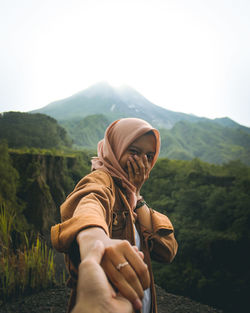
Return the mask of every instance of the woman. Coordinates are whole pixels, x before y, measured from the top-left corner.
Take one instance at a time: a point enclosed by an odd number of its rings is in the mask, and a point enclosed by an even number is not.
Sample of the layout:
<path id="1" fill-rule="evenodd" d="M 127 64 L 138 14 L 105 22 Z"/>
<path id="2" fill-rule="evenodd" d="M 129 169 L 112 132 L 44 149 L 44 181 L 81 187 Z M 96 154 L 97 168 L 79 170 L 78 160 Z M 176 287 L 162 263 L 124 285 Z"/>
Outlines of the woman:
<path id="1" fill-rule="evenodd" d="M 98 145 L 98 157 L 92 159 L 92 172 L 80 181 L 61 207 L 61 213 L 62 223 L 52 227 L 51 236 L 54 247 L 58 250 L 66 254 L 66 261 L 71 277 L 69 283 L 72 289 L 69 312 L 75 304 L 77 276 L 77 269 L 80 263 L 86 256 L 97 240 L 103 241 L 105 252 L 101 264 L 109 280 L 119 293 L 131 302 L 135 310 L 141 309 L 143 302 L 143 313 L 157 312 L 155 291 L 150 259 L 150 255 L 158 261 L 171 262 L 177 252 L 177 245 L 173 232 L 173 226 L 167 217 L 149 208 L 140 193 L 142 185 L 147 179 L 158 157 L 160 149 L 160 136 L 158 131 L 145 121 L 135 118 L 124 118 L 114 122 L 107 128 L 104 138 Z"/>

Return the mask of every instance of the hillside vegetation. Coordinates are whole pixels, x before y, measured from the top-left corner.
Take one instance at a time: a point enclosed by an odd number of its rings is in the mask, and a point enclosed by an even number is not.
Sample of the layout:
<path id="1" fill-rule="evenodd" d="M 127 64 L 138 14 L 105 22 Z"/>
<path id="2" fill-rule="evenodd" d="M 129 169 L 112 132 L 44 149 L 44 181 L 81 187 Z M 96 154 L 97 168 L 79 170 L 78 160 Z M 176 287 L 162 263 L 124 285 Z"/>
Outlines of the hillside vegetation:
<path id="1" fill-rule="evenodd" d="M 206 121 L 194 123 L 184 122 L 183 121 L 177 123 L 171 130 L 161 129 L 160 130 L 162 141 L 161 152 L 161 156 L 179 160 L 190 160 L 194 158 L 198 158 L 209 163 L 220 164 L 233 160 L 240 160 L 245 164 L 250 165 L 250 134 L 239 128 L 229 128 L 210 121 Z"/>
<path id="2" fill-rule="evenodd" d="M 96 152 L 98 142 L 103 138 L 105 131 L 111 120 L 106 116 L 102 114 L 91 115 L 81 119 L 77 119 L 60 121 L 60 126 L 56 120 L 46 115 L 15 112 L 6 112 L 0 118 L 0 139 L 5 139 L 10 148 L 17 148 L 24 147 L 48 149 L 61 149 L 69 151 L 73 144 L 74 148 Z M 228 127 L 222 125 L 208 120 L 197 122 L 190 122 L 180 121 L 171 129 L 160 128 L 162 142 L 160 156 L 180 160 L 190 160 L 194 158 L 198 158 L 204 161 L 216 164 L 221 164 L 233 160 L 239 160 L 245 164 L 250 166 L 250 134 L 242 128 Z"/>
<path id="3" fill-rule="evenodd" d="M 203 121 L 195 123 L 180 121 L 171 129 L 160 129 L 162 143 L 160 156 L 179 160 L 190 160 L 194 158 L 199 158 L 204 161 L 217 164 L 221 164 L 233 160 L 240 160 L 245 164 L 250 165 L 250 133 L 247 132 L 240 128 L 234 128 L 226 127 L 220 124 L 209 121 Z M 99 140 L 103 138 L 106 128 L 110 122 L 107 116 L 99 114 L 100 115 L 92 115 L 80 120 L 71 120 L 59 122 L 65 127 L 77 147 L 91 149 L 95 151 Z"/>
<path id="4" fill-rule="evenodd" d="M 250 258 L 249 246 L 250 242 L 250 168 L 238 161 L 231 162 L 221 165 L 214 165 L 195 159 L 191 161 L 179 161 L 162 158 L 157 163 L 143 188 L 142 193 L 149 205 L 170 217 L 174 225 L 179 248 L 178 253 L 172 264 L 166 265 L 153 262 L 156 283 L 171 293 L 180 294 L 223 309 L 227 313 L 247 313 L 249 308 Z M 0 143 L 0 150 L 0 205 L 7 205 L 15 210 L 15 217 L 16 227 L 21 231 L 31 228 L 49 237 L 50 225 L 59 221 L 59 206 L 81 177 L 90 170 L 90 155 L 83 152 L 77 152 L 70 157 L 48 153 L 42 155 L 36 152 L 30 153 L 19 151 L 8 153 L 7 143 Z M 12 244 L 18 245 L 16 233 L 12 233 Z"/>
<path id="5" fill-rule="evenodd" d="M 249 128 L 243 127 L 228 119 L 221 119 L 214 121 L 206 119 L 180 120 L 181 115 L 171 115 L 164 125 L 153 112 L 151 118 L 147 120 L 160 129 L 162 139 L 161 158 L 152 171 L 150 178 L 143 188 L 142 194 L 150 205 L 170 217 L 175 227 L 179 250 L 176 258 L 172 265 L 164 265 L 154 262 L 155 282 L 171 293 L 184 295 L 208 304 L 222 308 L 227 313 L 247 313 L 249 308 L 250 262 L 250 185 L 250 137 Z M 133 92 L 120 94 L 120 102 L 110 103 L 110 90 L 106 89 L 106 103 L 108 109 L 98 111 L 104 114 L 85 115 L 58 121 L 46 115 L 15 112 L 7 112 L 0 116 L 0 206 L 13 213 L 15 226 L 10 239 L 15 251 L 20 243 L 16 234 L 31 230 L 42 233 L 45 238 L 49 238 L 50 226 L 59 221 L 59 206 L 81 177 L 90 170 L 90 159 L 92 152 L 72 150 L 72 143 L 76 149 L 92 149 L 95 153 L 98 141 L 102 139 L 106 128 L 116 115 L 119 107 L 125 109 L 118 117 L 124 116 L 132 111 L 136 117 L 148 106 L 148 115 L 153 106 Z M 97 97 L 96 90 L 91 89 L 83 96 L 89 98 Z M 60 109 L 62 102 L 52 104 L 53 109 Z M 133 106 L 133 101 L 138 101 L 137 106 Z M 126 102 L 129 110 L 123 106 Z M 117 99 L 115 93 L 113 100 Z"/>
<path id="6" fill-rule="evenodd" d="M 106 129 L 110 122 L 105 116 L 100 114 L 101 115 L 91 115 L 79 120 L 77 119 L 62 121 L 60 123 L 67 131 L 72 139 L 73 139 L 74 145 L 80 148 L 84 148 L 94 150 L 96 150 L 97 144 L 103 137 Z"/>
<path id="7" fill-rule="evenodd" d="M 72 143 L 65 130 L 65 129 L 60 126 L 55 119 L 52 118 L 43 114 L 33 114 L 17 112 L 7 112 L 0 115 L 0 140 L 3 139 L 7 140 L 9 147 L 16 148 L 26 147 L 43 148 L 47 149 L 65 147 L 71 147 Z"/>
<path id="8" fill-rule="evenodd" d="M 170 266 L 154 263 L 154 268 L 156 283 L 170 292 L 185 295 L 200 301 L 221 308 L 226 312 L 235 313 L 245 313 L 249 312 L 250 260 L 250 198 L 250 168 L 236 161 L 221 165 L 212 165 L 196 159 L 189 161 L 181 161 L 161 159 L 157 163 L 151 174 L 148 182 L 144 185 L 142 193 L 147 201 L 152 207 L 169 216 L 174 225 L 179 248 L 176 258 Z"/>

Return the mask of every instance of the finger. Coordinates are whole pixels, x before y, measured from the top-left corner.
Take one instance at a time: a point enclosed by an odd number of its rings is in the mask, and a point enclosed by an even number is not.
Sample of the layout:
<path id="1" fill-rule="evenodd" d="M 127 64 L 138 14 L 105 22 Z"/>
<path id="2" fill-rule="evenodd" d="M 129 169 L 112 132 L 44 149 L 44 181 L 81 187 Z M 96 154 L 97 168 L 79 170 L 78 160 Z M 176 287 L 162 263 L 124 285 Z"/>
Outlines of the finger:
<path id="1" fill-rule="evenodd" d="M 143 252 L 139 250 L 137 246 L 133 246 L 133 248 L 135 251 L 136 252 L 139 254 L 142 259 L 144 259 L 144 253 Z"/>
<path id="2" fill-rule="evenodd" d="M 130 265 L 134 270 L 144 290 L 148 288 L 150 285 L 150 278 L 147 264 L 146 264 L 138 254 L 133 248 L 128 241 L 124 240 L 120 245 L 124 255 L 123 260 L 128 261 Z M 114 251 L 113 247 L 108 247 L 110 248 L 106 248 L 105 254 L 113 263 L 115 265 L 119 264 L 121 259 L 121 255 Z M 123 271 L 123 274 L 126 278 L 126 271 Z M 124 267 L 127 268 L 128 266 Z"/>
<path id="3" fill-rule="evenodd" d="M 115 300 L 114 305 L 114 312 L 125 313 L 132 313 L 133 311 L 133 309 L 131 303 L 127 299 L 122 296 L 118 295 Z"/>
<path id="4" fill-rule="evenodd" d="M 129 180 L 133 179 L 134 173 L 132 167 L 131 162 L 129 159 L 127 162 L 128 174 L 128 176 Z"/>
<path id="5" fill-rule="evenodd" d="M 127 260 L 133 268 L 137 275 L 144 290 L 148 288 L 150 284 L 150 278 L 148 268 L 146 263 L 144 263 L 144 262 L 140 255 L 133 250 L 126 252 L 125 256 L 127 259 Z"/>
<path id="6" fill-rule="evenodd" d="M 150 168 L 148 160 L 147 155 L 144 155 L 143 160 L 145 171 L 145 175 L 147 179 L 149 176 Z"/>
<path id="7" fill-rule="evenodd" d="M 121 273 L 125 279 L 129 284 L 136 292 L 140 299 L 142 299 L 144 295 L 143 289 L 140 281 L 138 276 L 133 267 L 129 264 L 127 266 L 123 267 L 122 267 L 118 270 L 117 271 Z"/>
<path id="8" fill-rule="evenodd" d="M 141 158 L 136 155 L 134 157 L 136 161 L 136 163 L 138 167 L 140 173 L 144 176 L 145 174 L 145 168 L 143 160 L 143 158 Z"/>
<path id="9" fill-rule="evenodd" d="M 142 300 L 143 294 L 142 287 L 138 288 L 142 290 L 135 290 L 129 283 L 121 272 L 117 270 L 116 266 L 111 262 L 109 262 L 104 258 L 102 262 L 102 265 L 108 277 L 114 286 L 118 289 L 121 294 L 131 302 L 136 310 L 140 308 L 141 306 L 141 302 L 140 297 Z M 137 294 L 139 293 L 140 295 Z"/>
<path id="10" fill-rule="evenodd" d="M 147 170 L 149 169 L 149 165 L 147 156 L 145 154 L 143 157 L 143 163 L 146 171 Z"/>
<path id="11" fill-rule="evenodd" d="M 102 258 L 104 253 L 105 248 L 104 247 L 103 243 L 99 240 L 97 240 L 94 245 L 92 249 L 91 249 L 87 255 L 84 260 L 87 261 L 94 261 L 100 264 Z"/>
<path id="12" fill-rule="evenodd" d="M 102 266 L 104 267 L 105 271 L 109 278 L 115 286 L 122 293 L 123 291 L 119 287 L 129 284 L 134 290 L 137 293 L 138 297 L 142 299 L 143 295 L 144 295 L 142 286 L 139 278 L 133 267 L 128 263 L 126 258 L 118 252 L 112 247 L 108 247 L 110 248 L 106 248 L 105 255 L 102 262 Z M 122 244 L 123 248 L 133 250 L 132 246 L 127 242 L 125 240 Z M 141 260 L 142 264 L 143 262 L 137 252 L 134 252 L 135 257 Z M 121 268 L 117 268 L 118 264 L 127 264 Z"/>
<path id="13" fill-rule="evenodd" d="M 139 175 L 140 173 L 140 168 L 137 163 L 136 161 L 136 157 L 139 158 L 135 155 L 132 159 L 131 155 L 129 158 L 133 171 L 135 175 Z"/>

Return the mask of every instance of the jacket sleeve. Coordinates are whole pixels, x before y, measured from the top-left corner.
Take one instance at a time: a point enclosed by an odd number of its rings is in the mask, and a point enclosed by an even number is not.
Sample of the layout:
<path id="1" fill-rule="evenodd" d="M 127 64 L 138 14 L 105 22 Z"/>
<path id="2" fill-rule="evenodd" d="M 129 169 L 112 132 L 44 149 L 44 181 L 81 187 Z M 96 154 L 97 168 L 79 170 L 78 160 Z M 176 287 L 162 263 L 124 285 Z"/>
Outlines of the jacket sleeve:
<path id="1" fill-rule="evenodd" d="M 56 225 L 51 228 L 51 238 L 52 244 L 56 250 L 66 253 L 68 252 L 78 233 L 82 230 L 89 227 L 101 227 L 109 236 L 109 226 L 111 222 L 111 214 L 115 199 L 113 185 L 113 181 L 110 175 L 103 171 L 97 170 L 84 177 L 76 186 L 74 190 L 67 198 L 60 208 L 62 222 Z"/>
<path id="2" fill-rule="evenodd" d="M 171 222 L 167 216 L 156 211 L 150 208 L 152 224 L 152 233 L 146 229 L 142 227 L 141 230 L 145 241 L 149 248 L 152 259 L 162 262 L 171 262 L 174 258 L 177 252 L 178 244 L 174 236 L 174 230 L 173 226 Z"/>

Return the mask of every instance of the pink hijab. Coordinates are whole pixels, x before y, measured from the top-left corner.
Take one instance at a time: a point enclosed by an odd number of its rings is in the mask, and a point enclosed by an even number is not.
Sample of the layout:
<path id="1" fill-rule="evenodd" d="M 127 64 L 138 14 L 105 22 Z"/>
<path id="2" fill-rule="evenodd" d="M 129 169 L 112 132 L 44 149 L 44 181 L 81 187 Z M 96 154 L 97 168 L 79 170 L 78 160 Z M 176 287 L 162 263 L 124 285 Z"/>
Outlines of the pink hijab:
<path id="1" fill-rule="evenodd" d="M 132 209 L 135 207 L 136 201 L 136 194 L 135 196 L 136 189 L 133 184 L 129 182 L 127 173 L 123 170 L 119 163 L 119 161 L 123 154 L 126 150 L 136 139 L 150 131 L 153 131 L 156 139 L 156 149 L 154 158 L 152 164 L 152 168 L 154 165 L 158 157 L 160 150 L 160 136 L 159 131 L 154 128 L 148 123 L 142 119 L 134 118 L 125 118 L 112 122 L 106 130 L 104 137 L 98 144 L 97 151 L 98 149 L 98 157 L 94 157 L 92 160 L 92 170 L 103 169 L 107 171 L 113 177 L 120 179 L 122 183 L 123 188 L 127 191 L 128 201 Z"/>

